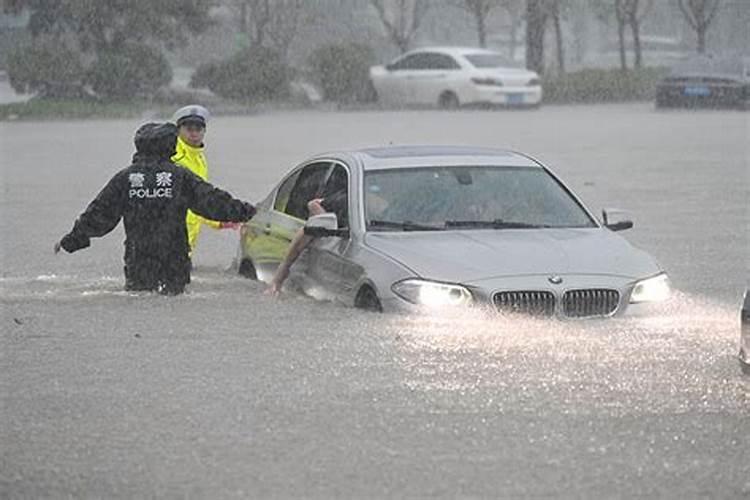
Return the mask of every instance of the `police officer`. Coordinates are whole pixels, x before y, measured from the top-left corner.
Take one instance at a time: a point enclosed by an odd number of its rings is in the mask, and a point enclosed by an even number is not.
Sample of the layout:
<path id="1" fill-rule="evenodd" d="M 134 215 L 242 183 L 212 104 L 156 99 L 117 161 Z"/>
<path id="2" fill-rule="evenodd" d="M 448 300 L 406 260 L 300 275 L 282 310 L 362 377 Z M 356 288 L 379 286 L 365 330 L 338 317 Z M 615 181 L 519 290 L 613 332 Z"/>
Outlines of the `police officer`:
<path id="1" fill-rule="evenodd" d="M 201 216 L 219 221 L 245 222 L 255 214 L 255 209 L 251 204 L 235 199 L 229 194 L 213 186 L 186 169 L 178 166 L 170 161 L 175 152 L 177 129 L 172 123 L 148 123 L 138 129 L 135 136 L 136 151 L 132 165 L 118 172 L 107 184 L 76 221 L 72 230 L 55 245 L 55 254 L 62 248 L 71 253 L 89 246 L 91 237 L 101 237 L 113 230 L 122 217 L 126 234 L 124 268 L 127 290 L 149 290 L 171 295 L 182 293 L 190 278 L 190 265 L 188 239 L 186 225 L 186 213 L 189 208 Z"/>
<path id="2" fill-rule="evenodd" d="M 179 109 L 174 113 L 173 120 L 178 128 L 178 135 L 175 154 L 172 158 L 173 162 L 191 171 L 203 180 L 208 181 L 208 165 L 204 150 L 205 148 L 204 140 L 210 112 L 203 106 L 192 104 Z M 194 251 L 202 224 L 216 229 L 233 229 L 237 227 L 237 223 L 215 221 L 201 217 L 192 211 L 188 210 L 186 222 L 187 226 L 190 251 Z"/>

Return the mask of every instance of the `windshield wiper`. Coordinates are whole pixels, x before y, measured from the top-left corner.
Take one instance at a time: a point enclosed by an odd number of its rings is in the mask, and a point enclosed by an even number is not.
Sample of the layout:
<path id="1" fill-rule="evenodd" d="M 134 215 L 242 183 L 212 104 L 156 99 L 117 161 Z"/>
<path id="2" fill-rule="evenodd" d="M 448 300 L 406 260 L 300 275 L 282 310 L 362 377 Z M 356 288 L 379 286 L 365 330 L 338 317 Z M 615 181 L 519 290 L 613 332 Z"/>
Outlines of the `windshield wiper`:
<path id="1" fill-rule="evenodd" d="M 551 227 L 546 225 L 541 225 L 512 221 L 507 221 L 500 219 L 493 220 L 449 220 L 445 221 L 445 228 L 458 228 L 462 227 L 467 228 L 480 228 L 503 229 L 523 229 L 544 228 Z"/>
<path id="2" fill-rule="evenodd" d="M 445 229 L 441 227 L 415 223 L 408 221 L 393 221 L 373 219 L 369 221 L 369 226 L 376 228 L 391 228 L 400 229 L 403 231 L 439 231 Z"/>

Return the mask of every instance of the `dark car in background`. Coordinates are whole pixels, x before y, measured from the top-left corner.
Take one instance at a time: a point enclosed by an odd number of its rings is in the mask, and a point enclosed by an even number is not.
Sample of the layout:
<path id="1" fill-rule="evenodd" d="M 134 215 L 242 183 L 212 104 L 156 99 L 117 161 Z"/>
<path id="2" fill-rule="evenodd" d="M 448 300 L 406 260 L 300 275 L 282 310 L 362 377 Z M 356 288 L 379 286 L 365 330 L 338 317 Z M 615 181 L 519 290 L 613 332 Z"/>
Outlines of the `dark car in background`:
<path id="1" fill-rule="evenodd" d="M 656 104 L 657 108 L 676 107 L 726 107 L 750 110 L 750 57 L 744 56 L 721 57 L 717 56 L 700 56 L 685 60 L 674 67 L 668 76 L 664 78 L 656 85 Z"/>
<path id="2" fill-rule="evenodd" d="M 750 288 L 748 288 L 745 293 L 743 304 L 741 311 L 741 328 L 739 360 L 743 373 L 750 375 Z"/>

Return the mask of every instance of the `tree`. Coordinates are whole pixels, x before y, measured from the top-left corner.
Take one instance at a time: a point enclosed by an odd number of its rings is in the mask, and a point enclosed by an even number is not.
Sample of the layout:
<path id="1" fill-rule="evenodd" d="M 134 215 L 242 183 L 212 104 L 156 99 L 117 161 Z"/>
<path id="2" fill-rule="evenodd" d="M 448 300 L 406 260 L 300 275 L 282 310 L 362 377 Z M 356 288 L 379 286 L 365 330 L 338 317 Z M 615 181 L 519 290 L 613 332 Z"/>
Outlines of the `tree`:
<path id="1" fill-rule="evenodd" d="M 376 11 L 384 27 L 391 42 L 395 44 L 402 53 L 408 51 L 415 35 L 419 29 L 422 21 L 428 9 L 428 0 L 370 0 L 370 4 Z"/>
<path id="2" fill-rule="evenodd" d="M 719 11 L 721 0 L 677 0 L 680 10 L 690 26 L 696 32 L 697 38 L 697 51 L 700 53 L 705 53 L 706 47 L 706 34 L 709 27 Z"/>
<path id="3" fill-rule="evenodd" d="M 561 23 L 562 7 L 562 0 L 544 0 L 543 4 L 544 16 L 552 21 L 555 32 L 556 47 L 557 51 L 558 70 L 560 74 L 565 73 L 565 60 L 563 36 Z"/>
<path id="4" fill-rule="evenodd" d="M 642 68 L 642 50 L 640 34 L 640 27 L 643 20 L 653 5 L 653 0 L 621 0 L 627 25 L 630 27 L 633 39 L 634 61 L 634 68 Z"/>
<path id="5" fill-rule="evenodd" d="M 555 30 L 558 65 L 560 72 L 564 72 L 564 53 L 561 22 L 561 0 L 527 0 L 526 19 L 527 23 L 526 34 L 526 59 L 528 68 L 540 74 L 544 72 L 544 41 L 547 21 L 551 19 Z"/>
<path id="6" fill-rule="evenodd" d="M 525 0 L 502 0 L 501 7 L 505 14 L 507 15 L 510 27 L 510 34 L 509 57 L 514 60 L 517 46 L 518 31 L 524 20 L 525 6 Z"/>
<path id="7" fill-rule="evenodd" d="M 527 68 L 536 72 L 541 75 L 544 71 L 544 39 L 545 33 L 546 15 L 544 7 L 544 0 L 527 0 L 526 9 L 526 64 Z"/>
<path id="8" fill-rule="evenodd" d="M 619 54 L 620 54 L 621 69 L 626 72 L 627 70 L 626 43 L 625 34 L 628 18 L 626 7 L 627 0 L 615 0 L 614 7 L 615 17 L 617 25 Z"/>
<path id="9" fill-rule="evenodd" d="M 623 71 L 627 71 L 627 54 L 626 31 L 630 27 L 633 40 L 634 62 L 634 68 L 642 68 L 642 50 L 640 32 L 640 27 L 644 18 L 651 10 L 655 0 L 600 0 L 596 5 L 599 19 L 607 23 L 613 15 L 617 25 L 618 39 L 621 67 Z"/>
<path id="10" fill-rule="evenodd" d="M 172 44 L 182 41 L 190 32 L 199 32 L 207 25 L 208 7 L 204 2 L 197 2 L 190 0 L 161 0 L 157 2 L 138 0 L 127 2 L 104 2 L 85 0 L 4 0 L 15 9 L 29 8 L 31 15 L 28 28 L 34 36 L 42 34 L 67 34 L 75 37 L 84 51 L 93 50 L 94 52 L 116 50 L 130 42 L 141 42 L 145 40 L 158 41 Z"/>
<path id="11" fill-rule="evenodd" d="M 247 35 L 251 45 L 271 48 L 286 56 L 290 47 L 296 36 L 302 18 L 305 5 L 304 0 L 231 0 L 238 13 L 241 32 Z"/>
<path id="12" fill-rule="evenodd" d="M 500 2 L 499 0 L 460 0 L 458 4 L 460 6 L 467 11 L 473 16 L 476 26 L 478 38 L 479 47 L 486 47 L 486 25 L 488 16 L 493 9 L 499 6 Z"/>
<path id="13" fill-rule="evenodd" d="M 208 7 L 205 3 L 192 0 L 162 0 L 155 2 L 144 0 L 133 0 L 126 2 L 110 2 L 86 0 L 4 0 L 4 10 L 16 12 L 27 8 L 30 12 L 28 28 L 32 36 L 32 48 L 36 43 L 40 61 L 55 55 L 51 47 L 56 43 L 67 48 L 71 56 L 70 67 L 78 67 L 83 74 L 68 80 L 81 86 L 92 83 L 93 74 L 97 75 L 97 90 L 103 95 L 130 96 L 121 94 L 131 92 L 150 94 L 156 89 L 150 84 L 159 85 L 171 78 L 171 70 L 158 49 L 158 43 L 173 45 L 185 39 L 189 33 L 199 31 L 207 25 Z M 148 85 L 120 85 L 122 79 L 145 79 L 149 79 Z M 57 81 L 34 82 L 39 89 L 61 88 Z M 117 73 L 102 71 L 89 72 L 91 68 L 116 67 Z M 108 73 L 112 78 L 104 78 Z M 72 95 L 72 90 L 65 91 Z"/>

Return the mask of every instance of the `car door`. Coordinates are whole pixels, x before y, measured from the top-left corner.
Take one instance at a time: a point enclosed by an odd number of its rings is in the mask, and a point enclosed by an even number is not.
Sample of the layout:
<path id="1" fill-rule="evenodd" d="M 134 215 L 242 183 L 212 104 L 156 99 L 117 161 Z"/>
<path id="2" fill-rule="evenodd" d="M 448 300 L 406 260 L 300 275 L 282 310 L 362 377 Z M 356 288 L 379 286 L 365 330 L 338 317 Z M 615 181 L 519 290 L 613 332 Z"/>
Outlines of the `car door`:
<path id="1" fill-rule="evenodd" d="M 450 89 L 449 79 L 461 66 L 450 55 L 434 52 L 423 52 L 415 63 L 415 69 L 411 70 L 407 78 L 407 97 L 409 101 L 418 104 L 436 104 L 441 94 L 445 91 Z"/>
<path id="2" fill-rule="evenodd" d="M 381 81 L 381 88 L 377 89 L 381 98 L 388 103 L 393 104 L 405 104 L 411 102 L 409 80 L 420 59 L 421 53 L 415 53 L 406 55 L 386 66 L 386 73 Z"/>
<path id="3" fill-rule="evenodd" d="M 353 262 L 350 257 L 351 245 L 351 239 L 350 235 L 339 237 L 330 237 L 318 238 L 311 243 L 307 252 L 309 260 L 306 272 L 309 279 L 309 289 L 305 291 L 311 295 L 349 303 L 353 297 L 353 290 L 363 271 L 361 267 Z M 347 167 L 341 163 L 335 163 L 322 192 L 327 193 L 337 192 L 344 185 L 346 190 L 346 210 L 336 211 L 340 229 L 349 228 L 351 217 L 351 198 L 352 187 L 351 176 Z"/>
<path id="4" fill-rule="evenodd" d="M 272 207 L 266 212 L 260 213 L 252 220 L 251 231 L 254 233 L 249 251 L 254 264 L 260 275 L 267 276 L 273 273 L 284 257 L 292 240 L 307 218 L 307 203 L 319 194 L 331 168 L 331 161 L 317 161 L 302 166 L 290 173 L 280 184 L 274 193 Z"/>

